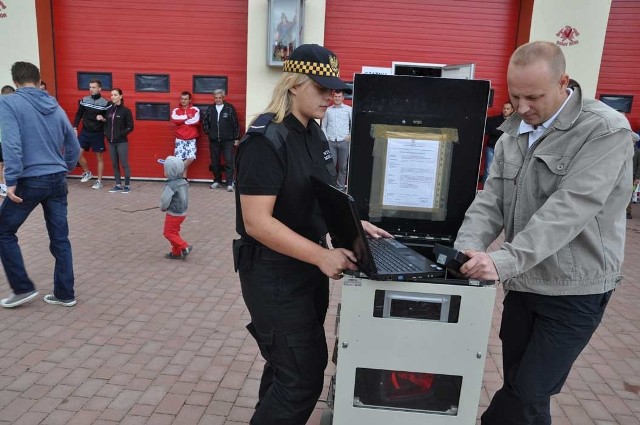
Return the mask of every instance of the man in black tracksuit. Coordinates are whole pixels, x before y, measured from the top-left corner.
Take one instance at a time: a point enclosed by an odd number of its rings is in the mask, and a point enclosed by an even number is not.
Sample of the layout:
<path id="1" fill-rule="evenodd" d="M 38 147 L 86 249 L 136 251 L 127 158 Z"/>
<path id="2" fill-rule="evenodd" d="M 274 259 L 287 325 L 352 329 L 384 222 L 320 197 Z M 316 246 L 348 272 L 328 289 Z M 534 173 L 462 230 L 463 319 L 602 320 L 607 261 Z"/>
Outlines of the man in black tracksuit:
<path id="1" fill-rule="evenodd" d="M 203 126 L 204 132 L 208 135 L 211 161 L 210 168 L 214 177 L 214 181 L 210 187 L 214 189 L 222 186 L 222 179 L 220 161 L 221 150 L 224 156 L 227 191 L 232 192 L 234 183 L 233 177 L 234 169 L 234 160 L 233 156 L 234 146 L 238 144 L 240 135 L 238 119 L 235 109 L 231 104 L 224 101 L 225 91 L 220 89 L 214 91 L 214 103 L 208 110 L 204 119 Z"/>

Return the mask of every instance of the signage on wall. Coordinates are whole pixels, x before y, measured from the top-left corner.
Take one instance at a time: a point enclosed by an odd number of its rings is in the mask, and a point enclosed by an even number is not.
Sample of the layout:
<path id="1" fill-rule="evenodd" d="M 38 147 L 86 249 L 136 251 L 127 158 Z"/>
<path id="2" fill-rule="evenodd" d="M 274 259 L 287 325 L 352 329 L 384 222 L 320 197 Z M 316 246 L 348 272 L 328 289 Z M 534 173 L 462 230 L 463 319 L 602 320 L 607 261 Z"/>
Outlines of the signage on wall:
<path id="1" fill-rule="evenodd" d="M 393 75 L 393 72 L 392 68 L 386 67 L 364 66 L 362 66 L 362 71 L 360 71 L 364 74 L 372 74 L 389 75 Z"/>
<path id="2" fill-rule="evenodd" d="M 3 0 L 0 0 L 0 19 L 5 18 L 8 16 L 6 12 L 7 7 Z"/>
<path id="3" fill-rule="evenodd" d="M 579 43 L 580 42 L 576 39 L 580 34 L 577 29 L 569 25 L 566 25 L 557 32 L 556 35 L 558 39 L 555 44 L 562 46 L 571 46 Z"/>

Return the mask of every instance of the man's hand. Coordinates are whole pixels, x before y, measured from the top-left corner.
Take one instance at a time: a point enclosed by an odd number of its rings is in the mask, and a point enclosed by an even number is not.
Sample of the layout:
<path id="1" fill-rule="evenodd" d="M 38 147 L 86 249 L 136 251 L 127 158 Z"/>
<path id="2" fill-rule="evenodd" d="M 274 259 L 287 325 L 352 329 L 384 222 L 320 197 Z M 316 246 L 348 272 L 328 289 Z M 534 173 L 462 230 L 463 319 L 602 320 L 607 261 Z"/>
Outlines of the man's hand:
<path id="1" fill-rule="evenodd" d="M 476 279 L 483 281 L 497 281 L 499 278 L 495 265 L 490 257 L 487 253 L 478 251 L 468 250 L 463 252 L 471 258 L 461 266 L 460 271 L 465 277 Z"/>
<path id="2" fill-rule="evenodd" d="M 240 140 L 234 140 L 234 146 L 238 146 L 240 142 Z"/>
<path id="3" fill-rule="evenodd" d="M 22 203 L 23 201 L 24 200 L 16 195 L 15 194 L 16 186 L 8 186 L 7 189 L 7 198 L 8 196 L 10 200 L 16 203 Z"/>
<path id="4" fill-rule="evenodd" d="M 101 115 L 97 115 L 96 118 L 97 121 L 106 121 L 105 117 Z"/>
<path id="5" fill-rule="evenodd" d="M 351 136 L 349 135 L 347 135 L 344 140 L 347 142 L 350 142 L 351 140 Z"/>
<path id="6" fill-rule="evenodd" d="M 335 280 L 339 280 L 343 277 L 342 273 L 346 270 L 357 270 L 356 261 L 357 261 L 355 255 L 349 250 L 341 248 L 336 248 L 334 249 L 325 249 L 317 264 L 318 268 L 327 276 Z"/>

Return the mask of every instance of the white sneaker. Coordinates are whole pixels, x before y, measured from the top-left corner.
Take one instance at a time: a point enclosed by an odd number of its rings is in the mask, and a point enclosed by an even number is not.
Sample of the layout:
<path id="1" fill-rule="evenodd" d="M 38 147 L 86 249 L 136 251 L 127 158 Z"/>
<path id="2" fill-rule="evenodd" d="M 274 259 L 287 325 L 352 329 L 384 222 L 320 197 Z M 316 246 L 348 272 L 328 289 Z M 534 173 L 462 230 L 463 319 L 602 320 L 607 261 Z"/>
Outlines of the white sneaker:
<path id="1" fill-rule="evenodd" d="M 92 171 L 85 171 L 87 172 L 83 172 L 81 180 L 82 183 L 84 183 L 90 180 L 93 176 L 91 172 Z"/>
<path id="2" fill-rule="evenodd" d="M 234 190 L 233 186 L 227 186 L 227 192 L 233 192 Z"/>
<path id="3" fill-rule="evenodd" d="M 101 189 L 103 187 L 103 183 L 99 180 L 97 180 L 92 187 L 92 189 Z"/>
<path id="4" fill-rule="evenodd" d="M 0 188 L 0 196 L 5 197 L 7 196 L 7 193 L 5 189 L 4 188 Z"/>
<path id="5" fill-rule="evenodd" d="M 211 189 L 214 189 L 222 187 L 222 184 L 218 182 L 213 182 L 210 186 Z"/>

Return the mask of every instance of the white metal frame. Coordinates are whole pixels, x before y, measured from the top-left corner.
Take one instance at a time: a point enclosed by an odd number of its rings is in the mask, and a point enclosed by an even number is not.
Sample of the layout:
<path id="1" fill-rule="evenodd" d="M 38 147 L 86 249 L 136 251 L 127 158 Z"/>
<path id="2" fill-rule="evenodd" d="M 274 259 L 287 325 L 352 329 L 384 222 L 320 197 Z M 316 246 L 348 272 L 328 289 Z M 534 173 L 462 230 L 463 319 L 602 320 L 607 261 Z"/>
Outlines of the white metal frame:
<path id="1" fill-rule="evenodd" d="M 480 287 L 408 282 L 384 282 L 345 276 L 343 283 L 338 342 L 338 360 L 336 376 L 333 425 L 351 425 L 356 424 L 379 425 L 397 424 L 408 425 L 475 425 L 496 291 L 495 286 Z M 463 377 L 457 416 L 384 408 L 354 407 L 355 368 L 369 368 L 443 374 Z M 409 293 L 439 294 L 461 296 L 459 319 L 457 323 L 372 317 L 375 290 L 405 291 Z"/>

